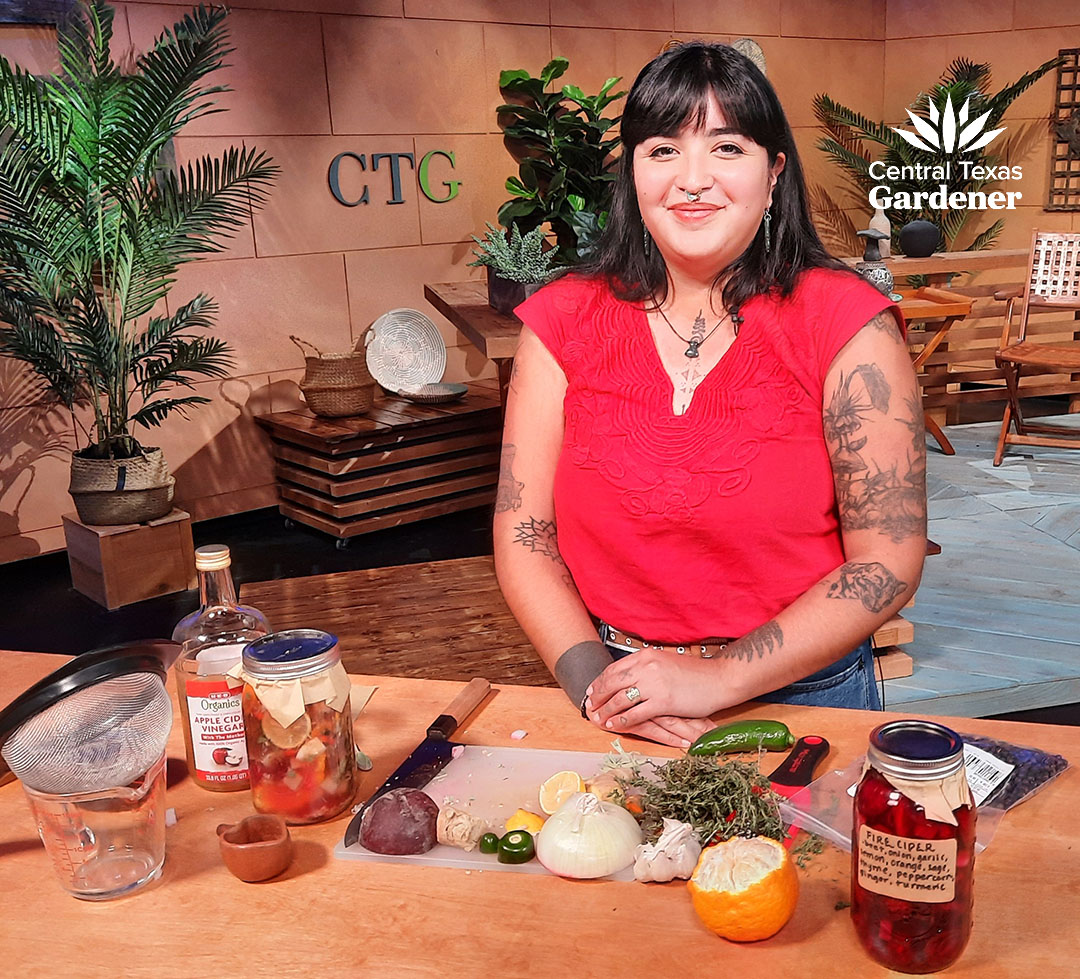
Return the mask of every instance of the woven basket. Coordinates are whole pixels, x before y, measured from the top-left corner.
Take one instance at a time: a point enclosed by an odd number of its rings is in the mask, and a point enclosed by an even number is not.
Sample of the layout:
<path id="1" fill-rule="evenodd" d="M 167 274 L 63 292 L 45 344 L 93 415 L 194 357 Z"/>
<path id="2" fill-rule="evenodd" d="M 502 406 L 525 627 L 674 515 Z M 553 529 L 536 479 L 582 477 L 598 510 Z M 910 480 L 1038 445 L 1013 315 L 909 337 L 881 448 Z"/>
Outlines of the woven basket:
<path id="1" fill-rule="evenodd" d="M 162 452 L 158 447 L 145 448 L 143 455 L 127 459 L 91 459 L 76 455 L 72 456 L 69 490 L 81 521 L 86 524 L 104 526 L 146 522 L 163 517 L 171 511 L 175 481 L 170 474 Z"/>
<path id="2" fill-rule="evenodd" d="M 299 386 L 311 411 L 321 417 L 344 417 L 364 414 L 373 406 L 375 395 L 375 382 L 367 366 L 364 353 L 351 352 L 323 354 L 313 345 L 294 336 L 289 337 L 305 356 L 306 371 Z M 308 354 L 304 347 L 309 347 L 316 352 L 314 356 Z"/>

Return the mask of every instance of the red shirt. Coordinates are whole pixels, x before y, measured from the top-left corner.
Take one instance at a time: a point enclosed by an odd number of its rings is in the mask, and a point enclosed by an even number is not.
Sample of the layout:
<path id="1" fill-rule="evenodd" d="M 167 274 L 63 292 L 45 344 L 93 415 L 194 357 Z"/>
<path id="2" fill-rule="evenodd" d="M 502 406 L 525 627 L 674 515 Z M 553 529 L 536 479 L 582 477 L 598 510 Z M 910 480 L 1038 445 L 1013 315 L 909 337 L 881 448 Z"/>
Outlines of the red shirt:
<path id="1" fill-rule="evenodd" d="M 822 426 L 823 383 L 835 355 L 866 322 L 891 304 L 880 292 L 853 274 L 816 268 L 803 273 L 787 299 L 759 296 L 746 303 L 739 335 L 719 363 L 699 384 L 685 415 L 672 414 L 673 383 L 661 364 L 643 307 L 615 299 L 604 282 L 568 275 L 543 288 L 515 310 L 558 361 L 567 379 L 564 439 L 555 477 L 554 498 L 560 552 L 588 609 L 616 628 L 654 641 L 687 642 L 714 637 L 739 637 L 769 620 L 844 560 L 829 457 Z"/>

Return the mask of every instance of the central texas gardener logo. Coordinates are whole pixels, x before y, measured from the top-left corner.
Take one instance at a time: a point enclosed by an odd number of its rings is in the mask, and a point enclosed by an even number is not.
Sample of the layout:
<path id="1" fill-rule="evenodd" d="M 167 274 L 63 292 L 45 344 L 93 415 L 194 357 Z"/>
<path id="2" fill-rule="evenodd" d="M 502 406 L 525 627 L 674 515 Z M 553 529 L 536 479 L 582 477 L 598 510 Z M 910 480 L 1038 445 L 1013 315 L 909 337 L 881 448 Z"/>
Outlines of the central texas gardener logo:
<path id="1" fill-rule="evenodd" d="M 929 121 L 906 110 L 915 132 L 897 127 L 889 127 L 912 147 L 933 155 L 936 161 L 899 166 L 887 166 L 881 161 L 871 162 L 868 173 L 873 180 L 906 181 L 940 181 L 935 189 L 892 192 L 891 184 L 880 183 L 870 188 L 869 201 L 874 208 L 892 209 L 903 212 L 923 212 L 927 210 L 1014 210 L 1022 195 L 1019 191 L 950 190 L 948 183 L 954 179 L 979 187 L 990 181 L 1022 179 L 1021 166 L 997 166 L 962 158 L 956 161 L 956 174 L 951 157 L 955 154 L 972 153 L 989 145 L 1006 127 L 984 131 L 991 114 L 990 110 L 969 121 L 971 98 L 956 113 L 949 94 L 942 110 L 929 101 Z"/>
<path id="2" fill-rule="evenodd" d="M 1005 126 L 986 133 L 982 132 L 990 115 L 989 110 L 968 124 L 971 100 L 967 100 L 958 113 L 954 112 L 950 94 L 942 111 L 931 101 L 928 106 L 930 119 L 929 123 L 908 109 L 907 113 L 918 134 L 896 127 L 889 127 L 915 148 L 929 152 L 970 152 L 985 147 L 1003 131 Z"/>

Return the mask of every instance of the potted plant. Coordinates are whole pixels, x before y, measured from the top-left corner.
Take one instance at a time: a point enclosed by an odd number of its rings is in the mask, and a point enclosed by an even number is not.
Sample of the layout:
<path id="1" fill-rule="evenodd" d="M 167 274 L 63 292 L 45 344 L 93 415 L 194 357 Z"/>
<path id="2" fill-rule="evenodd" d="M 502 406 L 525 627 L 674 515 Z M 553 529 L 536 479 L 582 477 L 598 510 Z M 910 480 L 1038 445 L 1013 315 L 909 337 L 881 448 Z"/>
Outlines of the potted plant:
<path id="1" fill-rule="evenodd" d="M 609 134 L 620 118 L 602 115 L 607 106 L 626 95 L 626 91 L 610 92 L 621 78 L 608 78 L 597 95 L 588 96 L 577 86 L 566 84 L 554 92 L 547 87 L 566 72 L 570 62 L 564 58 L 554 58 L 536 78 L 523 69 L 502 71 L 499 84 L 502 92 L 515 102 L 502 105 L 497 110 L 508 148 L 519 162 L 519 175 L 508 178 L 505 189 L 513 196 L 499 208 L 498 220 L 504 227 L 519 226 L 527 232 L 547 222 L 556 236 L 560 261 L 571 266 L 589 255 L 601 233 L 608 213 L 615 160 L 612 154 L 620 144 L 620 138 Z"/>
<path id="2" fill-rule="evenodd" d="M 56 399 L 70 410 L 86 444 L 73 453 L 70 490 L 84 524 L 142 523 L 170 512 L 173 480 L 158 448 L 142 446 L 132 433 L 136 426 L 151 428 L 210 399 L 174 389 L 192 387 L 192 378 L 226 376 L 231 352 L 224 340 L 205 334 L 214 323 L 215 302 L 203 293 L 161 312 L 179 265 L 224 248 L 221 239 L 234 233 L 262 203 L 278 168 L 257 150 L 229 148 L 219 159 L 208 156 L 175 170 L 162 166 L 170 142 L 188 122 L 217 110 L 212 96 L 227 89 L 204 82 L 229 52 L 224 9 L 199 6 L 159 36 L 151 50 L 137 59 L 132 74 L 123 74 L 110 56 L 114 10 L 101 0 L 87 0 L 60 36 L 60 74 L 39 79 L 0 58 L 0 129 L 5 136 L 0 153 L 0 352 L 27 364 L 46 381 Z M 83 426 L 76 408 L 92 412 L 92 422 Z"/>
<path id="3" fill-rule="evenodd" d="M 557 253 L 555 249 L 544 250 L 545 240 L 543 228 L 538 226 L 524 235 L 516 224 L 511 227 L 509 235 L 487 223 L 487 233 L 483 239 L 473 236 L 473 240 L 481 249 L 472 251 L 478 260 L 469 263 L 470 267 L 483 266 L 487 268 L 489 304 L 500 313 L 511 315 L 514 308 L 562 269 L 553 264 Z"/>

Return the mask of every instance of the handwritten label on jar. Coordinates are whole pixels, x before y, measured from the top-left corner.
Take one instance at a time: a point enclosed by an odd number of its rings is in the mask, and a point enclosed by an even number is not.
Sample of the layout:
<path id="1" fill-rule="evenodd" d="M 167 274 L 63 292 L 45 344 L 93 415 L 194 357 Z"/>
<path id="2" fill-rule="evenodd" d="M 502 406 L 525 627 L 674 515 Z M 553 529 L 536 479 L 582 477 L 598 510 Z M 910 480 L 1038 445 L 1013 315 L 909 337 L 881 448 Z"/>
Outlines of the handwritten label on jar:
<path id="1" fill-rule="evenodd" d="M 954 900 L 957 862 L 957 843 L 956 839 L 938 840 L 915 839 L 887 834 L 863 825 L 859 832 L 858 883 L 865 889 L 887 897 L 927 903 L 945 903 Z"/>

